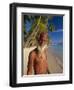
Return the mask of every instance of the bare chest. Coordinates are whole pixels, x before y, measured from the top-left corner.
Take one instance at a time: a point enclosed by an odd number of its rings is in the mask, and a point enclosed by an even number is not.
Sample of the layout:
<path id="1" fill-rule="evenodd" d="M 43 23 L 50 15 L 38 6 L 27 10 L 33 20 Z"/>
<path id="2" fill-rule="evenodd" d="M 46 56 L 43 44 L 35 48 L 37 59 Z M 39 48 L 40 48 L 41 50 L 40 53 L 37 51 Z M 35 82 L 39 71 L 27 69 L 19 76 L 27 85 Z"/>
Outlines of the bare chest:
<path id="1" fill-rule="evenodd" d="M 46 53 L 42 52 L 43 53 L 38 53 L 36 56 L 35 62 L 38 64 L 43 64 L 47 62 L 47 58 L 46 55 L 47 57 Z"/>

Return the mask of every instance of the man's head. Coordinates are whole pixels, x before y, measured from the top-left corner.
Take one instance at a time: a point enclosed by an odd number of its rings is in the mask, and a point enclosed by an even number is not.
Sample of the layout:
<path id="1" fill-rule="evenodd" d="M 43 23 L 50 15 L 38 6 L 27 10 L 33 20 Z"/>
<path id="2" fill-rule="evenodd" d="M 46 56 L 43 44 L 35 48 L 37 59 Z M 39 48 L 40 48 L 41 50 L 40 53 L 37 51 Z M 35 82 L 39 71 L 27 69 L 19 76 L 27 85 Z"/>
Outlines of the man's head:
<path id="1" fill-rule="evenodd" d="M 40 34 L 38 40 L 38 42 L 40 46 L 45 46 L 43 45 L 47 44 L 48 40 L 48 33 L 47 32 L 43 32 L 41 33 Z"/>

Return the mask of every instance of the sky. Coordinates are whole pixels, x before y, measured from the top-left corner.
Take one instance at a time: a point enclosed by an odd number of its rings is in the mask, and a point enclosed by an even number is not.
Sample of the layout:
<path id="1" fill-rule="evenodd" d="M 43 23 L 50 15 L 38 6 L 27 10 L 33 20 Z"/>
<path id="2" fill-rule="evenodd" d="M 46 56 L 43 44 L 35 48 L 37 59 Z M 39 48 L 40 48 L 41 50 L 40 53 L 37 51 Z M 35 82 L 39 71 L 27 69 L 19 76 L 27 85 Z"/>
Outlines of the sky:
<path id="1" fill-rule="evenodd" d="M 53 19 L 48 21 L 49 25 L 51 23 L 53 23 L 55 27 L 55 31 L 51 32 L 49 32 L 49 35 L 52 41 L 52 43 L 57 43 L 61 41 L 62 43 L 63 41 L 63 16 L 54 16 Z"/>
<path id="2" fill-rule="evenodd" d="M 28 21 L 26 21 L 26 31 L 28 32 L 29 31 L 32 24 L 33 23 L 31 23 Z"/>

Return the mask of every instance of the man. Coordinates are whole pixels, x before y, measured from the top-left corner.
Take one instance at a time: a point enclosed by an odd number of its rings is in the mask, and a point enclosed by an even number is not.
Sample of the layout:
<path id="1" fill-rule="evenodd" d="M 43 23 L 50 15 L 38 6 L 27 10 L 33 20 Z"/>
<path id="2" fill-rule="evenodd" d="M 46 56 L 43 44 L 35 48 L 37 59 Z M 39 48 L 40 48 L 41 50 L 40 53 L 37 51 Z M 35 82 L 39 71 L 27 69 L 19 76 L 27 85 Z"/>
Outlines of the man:
<path id="1" fill-rule="evenodd" d="M 28 66 L 27 75 L 29 75 L 33 74 L 33 70 L 34 72 L 34 74 L 48 74 L 49 73 L 47 59 L 47 48 L 48 38 L 48 34 L 44 32 L 40 33 L 40 35 L 38 39 L 38 43 L 37 48 L 36 48 L 32 51 L 31 51 L 29 55 Z"/>

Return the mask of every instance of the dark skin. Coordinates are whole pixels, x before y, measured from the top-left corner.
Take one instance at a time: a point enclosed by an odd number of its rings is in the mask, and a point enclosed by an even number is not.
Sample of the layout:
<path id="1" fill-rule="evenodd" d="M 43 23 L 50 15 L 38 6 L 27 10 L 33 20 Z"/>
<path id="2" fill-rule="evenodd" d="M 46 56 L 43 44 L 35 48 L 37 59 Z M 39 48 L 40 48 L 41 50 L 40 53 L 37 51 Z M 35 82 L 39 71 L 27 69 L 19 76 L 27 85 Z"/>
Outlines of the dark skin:
<path id="1" fill-rule="evenodd" d="M 28 67 L 27 71 L 27 75 L 32 75 L 33 70 L 34 70 L 34 74 L 48 74 L 49 73 L 47 59 L 47 49 L 45 48 L 42 52 L 42 53 L 39 52 L 37 48 L 33 50 L 29 55 Z M 44 35 L 40 38 L 41 40 L 40 42 L 39 40 L 39 45 L 42 47 L 46 44 L 48 36 L 46 35 L 48 34 L 42 34 Z"/>

